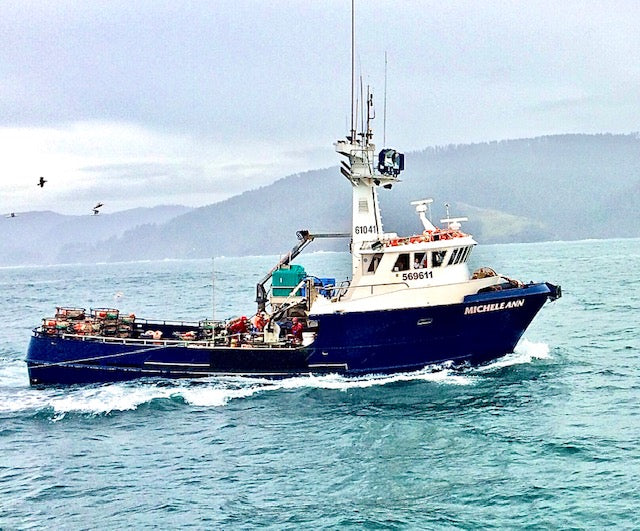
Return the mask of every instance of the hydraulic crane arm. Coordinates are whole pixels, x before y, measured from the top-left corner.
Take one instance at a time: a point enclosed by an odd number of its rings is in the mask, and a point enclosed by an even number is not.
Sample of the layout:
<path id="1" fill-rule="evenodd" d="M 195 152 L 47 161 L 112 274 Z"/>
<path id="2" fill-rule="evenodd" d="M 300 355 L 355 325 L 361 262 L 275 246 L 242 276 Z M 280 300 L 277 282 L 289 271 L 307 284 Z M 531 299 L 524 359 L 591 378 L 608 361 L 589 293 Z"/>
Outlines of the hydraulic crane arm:
<path id="1" fill-rule="evenodd" d="M 282 267 L 291 263 L 304 249 L 307 245 L 317 238 L 335 238 L 350 237 L 351 233 L 324 233 L 312 234 L 307 230 L 300 230 L 295 233 L 299 241 L 261 280 L 257 285 L 256 290 L 256 301 L 258 304 L 258 311 L 264 310 L 267 300 L 267 293 L 264 285 L 269 281 L 274 271 Z"/>

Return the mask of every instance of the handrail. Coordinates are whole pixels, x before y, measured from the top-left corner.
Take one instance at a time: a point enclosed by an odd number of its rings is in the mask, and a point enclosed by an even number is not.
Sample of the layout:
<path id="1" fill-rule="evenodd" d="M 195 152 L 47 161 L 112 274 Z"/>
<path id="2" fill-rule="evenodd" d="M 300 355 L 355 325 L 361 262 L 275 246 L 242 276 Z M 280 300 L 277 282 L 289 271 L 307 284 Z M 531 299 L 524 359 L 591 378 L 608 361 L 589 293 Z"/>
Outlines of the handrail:
<path id="1" fill-rule="evenodd" d="M 144 319 L 135 317 L 134 325 L 143 324 L 151 324 L 173 326 L 189 326 L 193 327 L 198 328 L 201 322 L 205 320 L 197 321 L 178 321 L 162 320 Z M 206 320 L 208 323 L 223 325 L 225 321 L 217 320 Z"/>
<path id="2" fill-rule="evenodd" d="M 216 340 L 231 338 L 240 334 L 234 334 L 230 336 L 223 335 L 217 336 L 204 340 L 189 340 L 179 339 L 127 338 L 79 334 L 61 333 L 51 336 L 45 333 L 38 327 L 33 329 L 33 335 L 49 338 L 54 337 L 71 340 L 138 346 L 171 347 L 202 348 L 225 347 L 229 348 L 229 345 L 219 345 Z M 266 343 L 263 341 L 247 341 L 243 344 L 248 344 L 256 348 L 265 348 L 269 347 L 284 348 L 290 346 L 286 342 Z"/>
<path id="3" fill-rule="evenodd" d="M 397 237 L 382 241 L 383 245 L 387 247 L 391 247 L 400 246 L 412 243 L 427 243 L 448 241 L 459 238 L 465 238 L 471 236 L 458 230 L 450 229 L 439 229 L 439 228 L 434 231 L 425 231 L 420 235 L 416 235 L 405 237 Z"/>
<path id="4" fill-rule="evenodd" d="M 126 338 L 103 336 L 61 333 L 58 337 L 65 339 L 72 339 L 84 341 L 92 341 L 104 343 L 139 345 L 155 345 L 176 346 L 181 345 L 186 346 L 190 345 L 209 346 L 214 342 L 214 337 L 210 340 L 193 340 L 171 339 L 133 338 Z"/>
<path id="5" fill-rule="evenodd" d="M 394 286 L 398 287 L 398 290 L 402 288 L 410 289 L 409 283 L 402 281 L 398 282 L 376 284 L 369 284 L 355 285 L 351 282 L 345 287 L 339 287 L 340 293 L 334 298 L 338 301 L 340 300 L 352 289 L 357 290 L 355 289 L 367 288 L 371 290 L 371 294 L 375 295 L 373 288 L 383 287 L 388 286 Z M 389 291 L 384 293 L 390 293 Z"/>

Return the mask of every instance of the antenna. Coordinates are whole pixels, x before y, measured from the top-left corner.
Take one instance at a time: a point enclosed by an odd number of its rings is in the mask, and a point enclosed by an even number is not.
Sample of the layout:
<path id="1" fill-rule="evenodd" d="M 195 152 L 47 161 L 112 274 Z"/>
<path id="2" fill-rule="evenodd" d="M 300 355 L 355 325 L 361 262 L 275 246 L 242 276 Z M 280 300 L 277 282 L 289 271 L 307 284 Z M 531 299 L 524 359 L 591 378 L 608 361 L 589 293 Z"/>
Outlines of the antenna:
<path id="1" fill-rule="evenodd" d="M 351 138 L 351 142 L 355 142 L 355 121 L 358 119 L 354 117 L 355 75 L 355 0 L 352 0 L 351 5 L 351 55 L 351 127 L 350 132 Z"/>
<path id="2" fill-rule="evenodd" d="M 212 256 L 211 259 L 211 318 L 214 322 L 216 319 L 216 267 L 215 256 Z"/>
<path id="3" fill-rule="evenodd" d="M 366 138 L 366 145 L 368 145 L 373 135 L 371 128 L 371 121 L 375 119 L 375 111 L 373 103 L 373 95 L 370 90 L 370 86 L 367 86 L 367 113 Z"/>
<path id="4" fill-rule="evenodd" d="M 360 75 L 360 94 L 361 116 L 361 134 L 364 134 L 365 130 L 364 123 L 364 116 L 365 112 L 364 107 L 365 103 L 364 102 L 364 95 L 363 82 L 362 75 Z"/>
<path id="5" fill-rule="evenodd" d="M 387 93 L 387 51 L 385 51 L 385 55 L 384 82 L 384 101 L 383 124 L 383 147 L 387 146 L 386 145 L 386 127 Z"/>
<path id="6" fill-rule="evenodd" d="M 462 221 L 466 222 L 469 219 L 467 217 L 463 217 L 451 218 L 449 211 L 449 203 L 444 203 L 446 210 L 446 218 L 439 221 L 442 223 L 447 223 L 447 229 L 458 230 L 462 227 L 460 223 Z"/>
<path id="7" fill-rule="evenodd" d="M 356 95 L 355 108 L 354 125 L 352 125 L 353 129 L 352 130 L 352 143 L 356 143 L 356 131 L 358 118 L 359 104 L 358 100 L 357 99 L 357 93 Z"/>

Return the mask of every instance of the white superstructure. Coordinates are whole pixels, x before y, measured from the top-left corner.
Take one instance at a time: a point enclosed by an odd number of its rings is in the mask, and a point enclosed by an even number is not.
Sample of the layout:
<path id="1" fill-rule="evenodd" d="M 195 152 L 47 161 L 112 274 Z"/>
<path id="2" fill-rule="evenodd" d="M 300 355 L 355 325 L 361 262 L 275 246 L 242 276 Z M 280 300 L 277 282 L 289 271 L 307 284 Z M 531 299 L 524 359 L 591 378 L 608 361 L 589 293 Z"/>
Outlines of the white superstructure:
<path id="1" fill-rule="evenodd" d="M 378 187 L 390 188 L 399 181 L 398 176 L 404 165 L 404 156 L 391 149 L 384 149 L 376 156 L 370 123 L 372 112 L 372 98 L 368 96 L 366 131 L 335 142 L 336 151 L 347 159 L 341 164 L 341 172 L 352 184 L 352 228 L 351 232 L 352 280 L 330 300 L 320 296 L 315 299 L 310 310 L 310 314 L 407 308 L 458 303 L 468 294 L 476 293 L 481 289 L 508 280 L 488 270 L 472 276 L 466 263 L 476 243 L 470 235 L 461 232 L 461 223 L 467 218 L 446 218 L 442 220 L 443 228 L 437 228 L 427 216 L 428 199 L 413 202 L 423 229 L 422 233 L 407 237 L 400 237 L 395 233 L 384 233 L 378 197 Z"/>

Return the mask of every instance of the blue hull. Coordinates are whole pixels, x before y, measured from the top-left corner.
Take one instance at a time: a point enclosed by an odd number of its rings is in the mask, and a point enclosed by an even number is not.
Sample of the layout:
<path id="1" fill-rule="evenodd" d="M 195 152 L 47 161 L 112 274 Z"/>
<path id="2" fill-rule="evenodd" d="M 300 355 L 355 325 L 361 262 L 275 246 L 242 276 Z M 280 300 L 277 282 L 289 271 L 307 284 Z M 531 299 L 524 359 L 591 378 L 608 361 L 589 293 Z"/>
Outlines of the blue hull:
<path id="1" fill-rule="evenodd" d="M 448 362 L 480 364 L 511 352 L 537 313 L 549 297 L 555 297 L 554 286 L 536 284 L 508 291 L 485 293 L 466 297 L 463 303 L 459 304 L 410 309 L 329 315 L 322 316 L 319 333 L 309 363 L 315 365 L 345 363 L 351 375 L 372 372 L 393 372 L 417 370 L 429 365 Z"/>
<path id="2" fill-rule="evenodd" d="M 31 339 L 26 359 L 32 385 L 89 383 L 123 381 L 145 377 L 190 378 L 228 374 L 262 376 L 276 378 L 290 375 L 329 372 L 351 375 L 419 370 L 429 365 L 447 362 L 479 364 L 512 352 L 519 339 L 547 299 L 560 296 L 554 285 L 541 283 L 503 291 L 484 293 L 466 297 L 463 303 L 430 307 L 309 316 L 318 323 L 316 340 L 308 347 L 284 348 L 234 348 L 222 346 L 196 348 L 181 345 L 145 344 L 131 344 L 46 336 L 36 333 Z"/>

